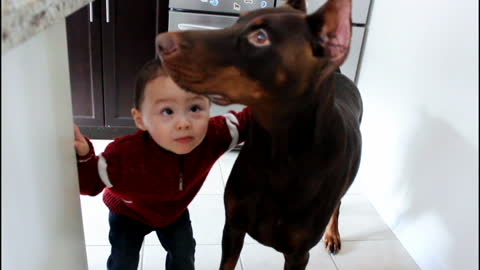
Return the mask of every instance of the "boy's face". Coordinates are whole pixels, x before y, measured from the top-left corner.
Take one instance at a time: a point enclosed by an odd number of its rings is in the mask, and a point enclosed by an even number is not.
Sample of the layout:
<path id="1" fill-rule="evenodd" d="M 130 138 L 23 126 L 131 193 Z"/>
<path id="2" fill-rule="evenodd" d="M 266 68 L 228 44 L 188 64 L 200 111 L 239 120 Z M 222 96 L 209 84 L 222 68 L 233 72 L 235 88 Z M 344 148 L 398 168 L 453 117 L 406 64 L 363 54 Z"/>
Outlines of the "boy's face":
<path id="1" fill-rule="evenodd" d="M 145 88 L 144 99 L 140 110 L 132 109 L 132 114 L 138 128 L 148 131 L 151 136 L 157 144 L 166 149 L 177 154 L 186 154 L 190 152 L 201 143 L 207 131 L 210 114 L 210 102 L 207 97 L 187 92 L 178 87 L 169 77 L 161 76 L 147 83 Z"/>

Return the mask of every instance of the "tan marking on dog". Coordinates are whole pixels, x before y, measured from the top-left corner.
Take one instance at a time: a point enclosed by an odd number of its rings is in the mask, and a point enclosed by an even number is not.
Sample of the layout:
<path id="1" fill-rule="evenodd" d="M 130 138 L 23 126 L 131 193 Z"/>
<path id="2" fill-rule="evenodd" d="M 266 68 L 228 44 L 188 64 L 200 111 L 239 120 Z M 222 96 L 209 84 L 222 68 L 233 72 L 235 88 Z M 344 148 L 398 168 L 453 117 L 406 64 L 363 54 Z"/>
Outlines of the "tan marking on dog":
<path id="1" fill-rule="evenodd" d="M 265 22 L 264 18 L 259 18 L 257 19 L 251 24 L 256 25 L 261 25 L 265 24 Z"/>
<path id="2" fill-rule="evenodd" d="M 234 270 L 238 260 L 238 256 L 234 258 L 229 258 L 225 263 L 223 268 L 221 269 L 226 270 Z"/>
<path id="3" fill-rule="evenodd" d="M 287 76 L 285 72 L 278 72 L 276 76 L 276 83 L 279 85 L 281 85 L 285 83 L 287 79 Z"/>
<path id="4" fill-rule="evenodd" d="M 197 90 L 197 86 L 200 92 L 205 93 L 221 94 L 226 96 L 234 103 L 238 103 L 251 104 L 259 102 L 263 98 L 265 97 L 265 90 L 255 81 L 249 79 L 236 67 L 231 66 L 229 67 L 220 69 L 215 72 L 216 76 L 207 80 L 206 79 L 202 85 L 192 85 L 193 90 Z"/>

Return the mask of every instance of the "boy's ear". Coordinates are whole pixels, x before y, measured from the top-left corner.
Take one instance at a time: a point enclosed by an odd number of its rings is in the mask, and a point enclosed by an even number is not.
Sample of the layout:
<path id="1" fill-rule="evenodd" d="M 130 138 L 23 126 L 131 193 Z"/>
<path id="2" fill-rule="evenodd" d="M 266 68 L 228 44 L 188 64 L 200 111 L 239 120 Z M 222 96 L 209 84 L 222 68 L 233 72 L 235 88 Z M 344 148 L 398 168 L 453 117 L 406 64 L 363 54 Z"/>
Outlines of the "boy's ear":
<path id="1" fill-rule="evenodd" d="M 307 21 L 315 38 L 313 46 L 315 55 L 324 55 L 337 66 L 341 65 L 345 60 L 348 54 L 350 47 L 352 29 L 351 16 L 351 0 L 327 0 L 329 1 L 312 14 L 307 16 Z"/>
<path id="2" fill-rule="evenodd" d="M 131 113 L 137 127 L 141 130 L 145 131 L 146 129 L 145 125 L 143 121 L 142 112 L 139 110 L 135 108 L 132 108 L 131 111 Z"/>

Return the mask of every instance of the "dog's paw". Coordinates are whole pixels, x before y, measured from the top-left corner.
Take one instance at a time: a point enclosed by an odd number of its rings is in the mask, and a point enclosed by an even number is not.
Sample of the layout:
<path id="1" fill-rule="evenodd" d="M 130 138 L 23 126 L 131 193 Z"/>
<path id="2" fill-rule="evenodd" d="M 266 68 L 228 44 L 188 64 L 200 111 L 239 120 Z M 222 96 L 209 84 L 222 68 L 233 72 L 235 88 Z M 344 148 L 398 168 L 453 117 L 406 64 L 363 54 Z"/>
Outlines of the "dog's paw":
<path id="1" fill-rule="evenodd" d="M 338 253 L 341 248 L 341 244 L 340 235 L 338 234 L 331 234 L 327 233 L 325 237 L 325 247 L 330 253 L 334 255 Z"/>

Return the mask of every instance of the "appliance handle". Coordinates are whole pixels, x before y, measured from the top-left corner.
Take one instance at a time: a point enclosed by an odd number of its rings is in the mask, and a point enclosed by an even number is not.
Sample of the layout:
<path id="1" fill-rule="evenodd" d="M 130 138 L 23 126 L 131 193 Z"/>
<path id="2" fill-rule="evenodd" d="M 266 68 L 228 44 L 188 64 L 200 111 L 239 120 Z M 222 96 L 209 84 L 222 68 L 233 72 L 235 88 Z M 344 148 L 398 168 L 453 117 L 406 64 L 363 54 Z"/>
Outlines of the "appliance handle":
<path id="1" fill-rule="evenodd" d="M 90 22 L 93 22 L 93 9 L 92 2 L 90 2 L 89 5 L 89 18 Z"/>
<path id="2" fill-rule="evenodd" d="M 212 30 L 221 29 L 220 27 L 206 26 L 205 25 L 193 24 L 180 23 L 179 25 L 178 23 L 178 29 L 183 30 Z"/>
<path id="3" fill-rule="evenodd" d="M 110 21 L 110 15 L 109 4 L 109 0 L 106 0 L 106 23 L 109 23 Z"/>

